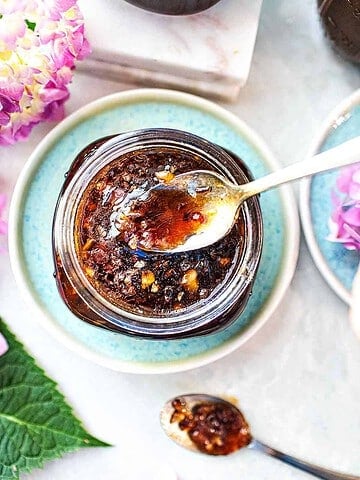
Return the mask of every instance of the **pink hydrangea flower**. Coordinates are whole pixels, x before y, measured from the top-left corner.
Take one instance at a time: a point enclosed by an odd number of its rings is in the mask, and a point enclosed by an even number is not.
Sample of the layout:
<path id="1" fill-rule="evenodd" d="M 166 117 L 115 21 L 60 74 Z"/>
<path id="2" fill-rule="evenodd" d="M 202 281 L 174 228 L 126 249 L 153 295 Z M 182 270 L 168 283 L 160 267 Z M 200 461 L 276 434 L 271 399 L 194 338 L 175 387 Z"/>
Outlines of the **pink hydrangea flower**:
<path id="1" fill-rule="evenodd" d="M 6 353 L 9 347 L 8 348 L 8 344 L 4 336 L 0 333 L 0 356 L 1 356 Z"/>
<path id="2" fill-rule="evenodd" d="M 329 227 L 330 233 L 328 237 L 330 241 L 342 243 L 348 250 L 360 250 L 360 163 L 341 169 L 336 184 L 337 192 L 334 191 L 332 198 L 334 208 L 331 216 L 329 220 Z"/>
<path id="3" fill-rule="evenodd" d="M 6 197 L 4 194 L 0 194 L 0 236 L 4 238 L 4 237 L 7 233 L 7 225 L 6 221 L 2 218 L 3 216 L 6 204 Z M 0 253 L 4 252 L 5 250 L 5 245 L 0 242 Z"/>
<path id="4" fill-rule="evenodd" d="M 12 144 L 27 137 L 34 125 L 45 120 L 60 120 L 64 114 L 64 103 L 69 96 L 68 85 L 72 79 L 72 73 L 76 61 L 84 58 L 90 51 L 89 44 L 84 35 L 84 21 L 76 0 L 0 0 L 0 145 Z"/>

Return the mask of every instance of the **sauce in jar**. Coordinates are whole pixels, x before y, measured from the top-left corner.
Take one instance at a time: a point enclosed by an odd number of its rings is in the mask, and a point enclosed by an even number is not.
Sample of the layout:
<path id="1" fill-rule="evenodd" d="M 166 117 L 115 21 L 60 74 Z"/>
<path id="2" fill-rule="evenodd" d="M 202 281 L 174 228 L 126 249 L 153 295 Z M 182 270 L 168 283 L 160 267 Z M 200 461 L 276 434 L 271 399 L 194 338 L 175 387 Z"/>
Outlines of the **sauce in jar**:
<path id="1" fill-rule="evenodd" d="M 123 200 L 130 192 L 146 189 L 160 182 L 165 177 L 188 171 L 209 167 L 199 156 L 173 149 L 160 148 L 134 151 L 118 158 L 96 175 L 83 194 L 75 221 L 75 238 L 77 253 L 82 269 L 89 281 L 100 294 L 111 302 L 129 311 L 145 313 L 151 316 L 155 314 L 163 315 L 184 308 L 208 297 L 226 278 L 234 262 L 242 253 L 244 242 L 244 226 L 240 220 L 224 239 L 203 249 L 182 253 L 160 254 L 148 253 L 141 250 L 143 239 L 139 236 L 147 223 L 146 231 L 154 237 L 147 241 L 161 241 L 164 231 L 169 229 L 174 243 L 183 233 L 184 229 L 193 230 L 200 221 L 197 204 L 184 198 L 175 198 L 170 194 L 160 203 L 158 198 L 150 199 L 140 210 L 135 210 L 133 220 L 127 222 L 126 229 L 118 230 L 117 225 Z M 173 205 L 180 205 L 179 210 Z"/>

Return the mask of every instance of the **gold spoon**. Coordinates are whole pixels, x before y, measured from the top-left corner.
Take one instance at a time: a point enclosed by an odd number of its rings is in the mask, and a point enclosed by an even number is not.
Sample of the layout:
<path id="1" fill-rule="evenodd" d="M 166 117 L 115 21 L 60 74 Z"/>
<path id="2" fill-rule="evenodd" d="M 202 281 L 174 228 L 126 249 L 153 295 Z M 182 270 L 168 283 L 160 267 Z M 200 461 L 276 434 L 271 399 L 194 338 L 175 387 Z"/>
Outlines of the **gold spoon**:
<path id="1" fill-rule="evenodd" d="M 139 196 L 131 195 L 125 209 L 117 219 L 116 228 L 122 238 L 135 248 L 139 248 L 148 251 L 170 253 L 199 249 L 214 243 L 224 237 L 229 231 L 237 218 L 240 205 L 249 198 L 274 187 L 313 174 L 355 163 L 360 161 L 360 137 L 356 137 L 336 147 L 243 185 L 235 185 L 217 173 L 205 170 L 192 171 L 177 175 L 169 183 L 159 184 L 145 191 L 140 191 Z"/>
<path id="2" fill-rule="evenodd" d="M 333 471 L 317 466 L 283 453 L 257 440 L 251 435 L 249 426 L 240 410 L 232 404 L 220 398 L 204 394 L 186 394 L 167 401 L 161 411 L 160 418 L 162 427 L 167 435 L 178 444 L 190 450 L 212 455 L 226 455 L 244 447 L 248 447 L 260 451 L 323 480 L 360 480 L 359 476 L 349 475 Z"/>

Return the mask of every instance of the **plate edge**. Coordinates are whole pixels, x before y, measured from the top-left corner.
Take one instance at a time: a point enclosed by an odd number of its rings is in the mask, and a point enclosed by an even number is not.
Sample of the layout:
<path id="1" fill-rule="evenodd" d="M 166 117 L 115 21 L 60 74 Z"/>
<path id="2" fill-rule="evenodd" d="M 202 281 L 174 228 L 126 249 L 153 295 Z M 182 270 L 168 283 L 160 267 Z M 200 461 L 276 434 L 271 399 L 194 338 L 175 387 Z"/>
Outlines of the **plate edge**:
<path id="1" fill-rule="evenodd" d="M 310 203 L 310 192 L 312 177 L 301 179 L 299 193 L 300 215 L 302 227 L 307 245 L 314 262 L 324 279 L 333 290 L 346 304 L 350 305 L 351 301 L 351 294 L 337 278 L 330 269 L 319 247 L 315 237 L 311 216 Z M 336 123 L 337 119 L 356 106 L 360 104 L 360 88 L 348 96 L 335 106 L 322 123 L 320 127 L 319 132 L 313 139 L 308 150 L 307 157 L 310 157 L 318 153 L 333 127 Z"/>
<path id="2" fill-rule="evenodd" d="M 212 102 L 192 94 L 165 89 L 147 89 L 126 90 L 102 97 L 82 107 L 71 114 L 62 122 L 49 132 L 34 150 L 21 171 L 15 186 L 9 210 L 9 252 L 11 265 L 17 284 L 28 303 L 40 317 L 36 319 L 50 333 L 72 350 L 90 360 L 111 369 L 127 373 L 173 373 L 188 370 L 209 364 L 231 353 L 252 337 L 266 322 L 271 316 L 281 301 L 294 274 L 299 250 L 299 224 L 296 203 L 293 192 L 290 186 L 284 186 L 279 189 L 282 201 L 285 206 L 286 220 L 292 220 L 291 229 L 286 222 L 287 235 L 296 247 L 295 253 L 291 253 L 289 247 L 284 251 L 276 291 L 272 291 L 262 308 L 267 307 L 266 313 L 259 313 L 256 324 L 245 331 L 240 340 L 236 338 L 227 340 L 221 345 L 210 350 L 183 360 L 152 363 L 124 361 L 107 357 L 102 354 L 93 352 L 79 341 L 73 339 L 71 335 L 53 321 L 49 322 L 49 315 L 29 291 L 29 285 L 26 281 L 27 275 L 19 259 L 21 252 L 18 242 L 19 226 L 16 221 L 16 210 L 22 203 L 21 192 L 32 173 L 41 162 L 41 157 L 56 138 L 58 134 L 65 132 L 80 120 L 90 114 L 92 110 L 102 109 L 114 100 L 124 103 L 134 100 L 150 100 L 173 101 L 190 106 L 194 105 L 220 119 L 242 134 L 246 139 L 261 155 L 271 169 L 280 167 L 280 165 L 260 135 L 235 114 Z M 37 156 L 39 161 L 33 161 Z"/>

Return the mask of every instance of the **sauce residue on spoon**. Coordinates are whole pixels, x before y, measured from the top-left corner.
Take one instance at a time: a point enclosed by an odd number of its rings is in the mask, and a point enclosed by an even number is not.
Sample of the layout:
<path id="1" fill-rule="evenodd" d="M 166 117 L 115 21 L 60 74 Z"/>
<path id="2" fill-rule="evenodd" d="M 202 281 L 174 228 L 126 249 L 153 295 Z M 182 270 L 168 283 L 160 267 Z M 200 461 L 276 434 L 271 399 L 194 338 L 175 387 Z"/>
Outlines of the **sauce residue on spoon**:
<path id="1" fill-rule="evenodd" d="M 161 187 L 150 191 L 144 198 L 140 198 L 132 202 L 129 212 L 125 213 L 118 218 L 116 226 L 120 233 L 119 238 L 129 245 L 133 249 L 140 248 L 146 250 L 170 250 L 184 243 L 188 237 L 197 233 L 203 224 L 207 223 L 207 216 L 203 210 L 202 196 L 193 196 L 186 191 L 163 184 Z"/>
<path id="2" fill-rule="evenodd" d="M 248 445 L 252 439 L 249 426 L 240 411 L 234 406 L 226 402 L 200 402 L 189 408 L 185 400 L 178 396 L 172 403 L 174 410 L 170 420 L 171 423 L 178 423 L 180 430 L 186 431 L 194 445 L 200 451 L 212 455 L 227 455 Z"/>

